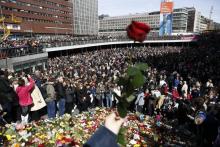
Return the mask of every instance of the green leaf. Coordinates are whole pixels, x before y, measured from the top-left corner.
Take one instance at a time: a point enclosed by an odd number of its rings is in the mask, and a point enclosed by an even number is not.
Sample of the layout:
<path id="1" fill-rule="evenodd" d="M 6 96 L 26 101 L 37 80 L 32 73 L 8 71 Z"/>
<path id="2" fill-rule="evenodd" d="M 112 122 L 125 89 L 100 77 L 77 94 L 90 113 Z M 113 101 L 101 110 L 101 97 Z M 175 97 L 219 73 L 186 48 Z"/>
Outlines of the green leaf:
<path id="1" fill-rule="evenodd" d="M 132 102 L 135 98 L 135 96 L 134 95 L 130 95 L 130 96 L 126 98 L 127 102 Z"/>
<path id="2" fill-rule="evenodd" d="M 136 88 L 138 88 L 142 86 L 143 86 L 144 82 L 145 82 L 145 78 L 144 77 L 141 73 L 137 73 L 139 74 L 136 74 L 134 78 L 132 79 L 131 80 L 132 85 Z"/>
<path id="3" fill-rule="evenodd" d="M 126 85 L 128 83 L 128 79 L 124 78 L 125 77 L 120 77 L 117 83 L 119 85 Z"/>
<path id="4" fill-rule="evenodd" d="M 125 135 L 126 133 L 126 128 L 121 128 L 118 135 L 117 142 L 122 146 L 126 146 L 127 143 L 125 142 L 127 142 L 126 139 Z"/>
<path id="5" fill-rule="evenodd" d="M 125 93 L 124 97 L 125 95 L 125 99 L 126 98 L 132 94 L 133 94 L 133 93 L 135 89 L 135 88 L 131 82 L 132 77 L 131 79 L 130 77 L 130 80 L 128 84 L 124 86 L 123 91 L 123 93 Z"/>
<path id="6" fill-rule="evenodd" d="M 134 76 L 138 73 L 136 72 L 140 72 L 137 68 L 133 67 L 128 67 L 127 71 L 127 75 L 130 76 Z"/>
<path id="7" fill-rule="evenodd" d="M 140 70 L 143 71 L 145 71 L 148 67 L 149 66 L 145 63 L 137 63 L 139 64 L 135 64 L 135 67 Z"/>
<path id="8" fill-rule="evenodd" d="M 125 118 L 127 114 L 127 109 L 124 103 L 119 101 L 119 103 L 117 109 L 120 117 Z"/>
<path id="9" fill-rule="evenodd" d="M 4 133 L 7 135 L 13 135 L 14 134 L 14 130 L 10 129 L 9 129 Z"/>

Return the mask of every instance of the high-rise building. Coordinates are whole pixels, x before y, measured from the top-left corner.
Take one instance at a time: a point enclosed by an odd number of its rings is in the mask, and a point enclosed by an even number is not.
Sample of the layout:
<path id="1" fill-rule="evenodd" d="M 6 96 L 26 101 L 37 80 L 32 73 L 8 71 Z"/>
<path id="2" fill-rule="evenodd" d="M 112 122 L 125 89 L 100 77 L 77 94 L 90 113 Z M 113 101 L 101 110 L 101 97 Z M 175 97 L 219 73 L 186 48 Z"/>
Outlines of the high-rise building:
<path id="1" fill-rule="evenodd" d="M 25 33 L 48 34 L 73 34 L 73 17 L 72 2 L 69 0 L 1 0 L 0 3 L 0 19 L 2 19 L 0 23 L 0 31 L 2 31 L 2 28 L 7 28 L 11 30 L 11 32 L 16 33 Z"/>
<path id="2" fill-rule="evenodd" d="M 77 35 L 98 35 L 98 0 L 72 0 L 73 2 L 73 14 L 74 34 Z"/>

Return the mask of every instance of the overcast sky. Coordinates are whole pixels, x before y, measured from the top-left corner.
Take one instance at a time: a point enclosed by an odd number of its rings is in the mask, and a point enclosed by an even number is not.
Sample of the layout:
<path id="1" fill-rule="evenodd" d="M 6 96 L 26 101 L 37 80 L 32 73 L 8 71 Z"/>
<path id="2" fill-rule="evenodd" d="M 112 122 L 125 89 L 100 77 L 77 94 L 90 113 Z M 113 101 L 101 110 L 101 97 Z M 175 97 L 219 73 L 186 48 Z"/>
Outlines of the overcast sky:
<path id="1" fill-rule="evenodd" d="M 102 14 L 109 14 L 110 16 L 114 16 L 130 14 L 145 12 L 156 11 L 154 10 L 159 11 L 160 7 L 160 4 L 161 0 L 98 0 L 99 2 L 99 15 Z M 194 6 L 197 9 L 202 12 L 202 14 L 206 16 L 207 17 L 209 17 L 211 6 L 215 7 L 214 8 L 212 16 L 213 17 L 211 18 L 220 23 L 220 0 L 174 0 L 174 8 L 186 7 L 190 7 Z"/>

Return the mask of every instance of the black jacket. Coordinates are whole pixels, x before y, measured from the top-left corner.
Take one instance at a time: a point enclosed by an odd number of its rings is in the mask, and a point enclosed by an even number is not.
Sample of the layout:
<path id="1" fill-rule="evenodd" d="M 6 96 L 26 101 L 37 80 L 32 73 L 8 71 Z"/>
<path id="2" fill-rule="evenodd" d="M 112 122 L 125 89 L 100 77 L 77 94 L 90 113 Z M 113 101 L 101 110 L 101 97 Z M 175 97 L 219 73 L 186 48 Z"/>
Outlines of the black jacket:
<path id="1" fill-rule="evenodd" d="M 10 102 L 16 104 L 14 105 L 18 104 L 18 101 L 17 96 L 15 92 L 12 87 L 10 87 L 9 81 L 7 79 L 0 77 L 0 104 L 4 104 Z"/>
<path id="2" fill-rule="evenodd" d="M 65 89 L 63 85 L 63 84 L 58 82 L 55 87 L 55 88 L 57 95 L 57 100 L 62 99 L 66 99 L 66 94 Z"/>
<path id="3" fill-rule="evenodd" d="M 71 87 L 67 87 L 66 90 L 66 102 L 74 102 L 75 104 L 75 92 L 73 88 Z"/>
<path id="4" fill-rule="evenodd" d="M 84 96 L 87 100 L 87 96 L 86 89 L 84 88 L 82 89 L 78 89 L 77 94 L 78 103 L 83 103 L 86 101 L 83 100 Z"/>

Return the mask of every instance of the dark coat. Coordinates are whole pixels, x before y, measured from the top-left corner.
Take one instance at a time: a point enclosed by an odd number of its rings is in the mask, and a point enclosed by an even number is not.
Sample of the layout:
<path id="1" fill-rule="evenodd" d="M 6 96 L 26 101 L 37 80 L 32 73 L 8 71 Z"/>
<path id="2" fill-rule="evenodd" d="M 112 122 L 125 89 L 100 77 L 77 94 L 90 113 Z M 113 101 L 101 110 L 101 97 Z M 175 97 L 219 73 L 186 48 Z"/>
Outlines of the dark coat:
<path id="1" fill-rule="evenodd" d="M 80 112 L 85 111 L 87 110 L 90 104 L 89 94 L 88 96 L 87 91 L 84 87 L 83 89 L 79 89 L 77 92 L 77 100 L 78 104 L 77 105 Z"/>
<path id="2" fill-rule="evenodd" d="M 91 137 L 83 146 L 84 147 L 118 147 L 117 140 L 117 136 L 112 132 L 110 130 L 103 126 L 101 126 Z"/>
<path id="3" fill-rule="evenodd" d="M 9 102 L 14 104 L 14 105 L 18 104 L 18 99 L 16 94 L 12 87 L 10 87 L 9 81 L 7 79 L 0 77 L 0 104 L 4 104 Z"/>
<path id="4" fill-rule="evenodd" d="M 75 92 L 73 88 L 71 87 L 67 87 L 66 90 L 66 102 L 72 103 L 70 102 L 75 102 Z"/>
<path id="5" fill-rule="evenodd" d="M 79 103 L 83 103 L 84 101 L 83 102 L 83 97 L 87 97 L 87 94 L 86 89 L 82 88 L 84 89 L 78 89 L 77 94 L 77 98 Z"/>
<path id="6" fill-rule="evenodd" d="M 63 85 L 63 84 L 58 82 L 55 87 L 55 88 L 57 95 L 57 100 L 62 99 L 66 99 L 66 94 L 65 89 Z"/>

